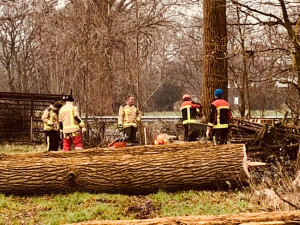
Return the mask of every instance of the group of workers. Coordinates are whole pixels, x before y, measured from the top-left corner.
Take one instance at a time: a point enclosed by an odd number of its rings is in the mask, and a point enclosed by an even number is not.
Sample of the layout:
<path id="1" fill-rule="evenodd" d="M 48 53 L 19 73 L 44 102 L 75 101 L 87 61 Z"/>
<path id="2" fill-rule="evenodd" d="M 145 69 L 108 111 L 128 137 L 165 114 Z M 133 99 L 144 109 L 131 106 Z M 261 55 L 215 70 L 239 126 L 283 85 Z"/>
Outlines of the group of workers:
<path id="1" fill-rule="evenodd" d="M 63 140 L 63 151 L 70 151 L 72 142 L 76 151 L 83 148 L 82 134 L 86 131 L 85 124 L 80 117 L 78 107 L 74 103 L 74 98 L 71 96 L 64 96 L 62 101 L 51 102 L 53 103 L 43 112 L 42 119 L 44 123 L 44 130 L 46 134 L 46 138 L 47 148 L 48 151 L 58 151 L 60 138 Z"/>
<path id="2" fill-rule="evenodd" d="M 47 145 L 47 150 L 52 151 L 58 151 L 60 137 L 63 140 L 63 151 L 69 151 L 73 142 L 75 149 L 82 149 L 82 135 L 86 130 L 85 124 L 80 117 L 78 108 L 74 103 L 74 98 L 70 96 L 67 96 L 61 101 L 54 102 L 43 112 L 42 119 L 44 123 L 44 129 L 46 133 Z M 214 93 L 215 99 L 211 104 L 206 133 L 207 138 L 212 141 L 214 145 L 226 144 L 229 130 L 229 125 L 232 116 L 229 103 L 223 99 L 223 90 L 217 88 Z M 182 98 L 181 110 L 184 129 L 184 141 L 195 141 L 199 137 L 201 128 L 199 126 L 201 122 L 205 120 L 201 104 L 194 102 L 189 94 L 184 94 Z M 118 117 L 118 127 L 119 131 L 123 132 L 127 142 L 132 143 L 136 143 L 136 135 L 138 124 L 140 120 L 140 110 L 134 105 L 135 99 L 133 95 L 129 95 L 127 98 L 126 104 L 120 106 Z M 163 144 L 167 142 L 167 138 L 158 136 L 155 144 Z"/>
<path id="3" fill-rule="evenodd" d="M 214 145 L 226 144 L 227 142 L 229 130 L 229 124 L 232 117 L 229 103 L 223 99 L 223 94 L 224 94 L 222 89 L 216 89 L 214 93 L 215 99 L 212 103 L 210 109 L 210 115 L 209 115 L 207 128 L 205 133 L 208 139 L 212 141 Z M 200 134 L 201 130 L 200 123 L 206 121 L 203 113 L 201 104 L 194 102 L 189 94 L 184 94 L 182 98 L 182 103 L 180 109 L 182 116 L 182 121 L 184 128 L 184 141 L 196 141 Z M 126 104 L 122 105 L 119 110 L 118 123 L 119 130 L 124 132 L 127 141 L 131 143 L 135 142 L 137 127 L 140 120 L 140 113 L 138 109 L 134 104 L 134 96 L 128 96 Z M 161 134 L 156 137 L 155 144 L 164 144 L 169 141 L 164 134 Z"/>
<path id="4" fill-rule="evenodd" d="M 214 145 L 226 144 L 227 142 L 229 130 L 229 123 L 231 122 L 232 116 L 230 109 L 230 105 L 227 101 L 223 99 L 223 94 L 224 94 L 222 89 L 215 89 L 214 94 L 215 100 L 211 104 L 206 133 L 207 138 L 212 141 Z M 193 102 L 190 95 L 184 93 L 182 100 L 181 108 L 184 130 L 184 141 L 195 141 L 199 137 L 200 131 L 200 126 L 201 119 L 205 121 L 204 117 L 201 104 Z"/>

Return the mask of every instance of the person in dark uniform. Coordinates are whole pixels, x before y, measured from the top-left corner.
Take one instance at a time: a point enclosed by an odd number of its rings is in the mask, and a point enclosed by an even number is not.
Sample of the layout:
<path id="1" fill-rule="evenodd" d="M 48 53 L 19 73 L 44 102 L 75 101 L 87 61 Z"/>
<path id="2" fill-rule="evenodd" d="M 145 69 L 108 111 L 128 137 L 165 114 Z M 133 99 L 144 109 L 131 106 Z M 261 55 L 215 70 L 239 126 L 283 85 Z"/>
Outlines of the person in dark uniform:
<path id="1" fill-rule="evenodd" d="M 214 100 L 211 105 L 210 112 L 209 121 L 206 134 L 207 134 L 207 137 L 211 138 L 214 145 L 218 145 L 227 144 L 228 135 L 229 131 L 229 124 L 232 118 L 231 110 L 230 109 L 230 105 L 227 101 L 223 99 L 223 90 L 221 89 L 216 89 L 214 93 L 215 98 L 215 102 Z"/>
<path id="2" fill-rule="evenodd" d="M 47 150 L 50 151 L 58 151 L 60 137 L 59 133 L 59 129 L 58 114 L 59 110 L 62 106 L 62 103 L 59 101 L 55 102 L 51 102 L 50 106 L 43 112 L 42 119 L 44 123 L 44 130 L 46 134 L 46 138 Z"/>
<path id="3" fill-rule="evenodd" d="M 200 127 L 199 120 L 197 120 L 197 118 L 201 118 L 203 115 L 202 108 L 201 104 L 192 101 L 191 96 L 188 94 L 184 94 L 182 98 L 182 103 L 180 108 L 182 115 L 184 130 L 184 140 L 187 141 L 196 141 L 196 140 L 200 134 Z"/>

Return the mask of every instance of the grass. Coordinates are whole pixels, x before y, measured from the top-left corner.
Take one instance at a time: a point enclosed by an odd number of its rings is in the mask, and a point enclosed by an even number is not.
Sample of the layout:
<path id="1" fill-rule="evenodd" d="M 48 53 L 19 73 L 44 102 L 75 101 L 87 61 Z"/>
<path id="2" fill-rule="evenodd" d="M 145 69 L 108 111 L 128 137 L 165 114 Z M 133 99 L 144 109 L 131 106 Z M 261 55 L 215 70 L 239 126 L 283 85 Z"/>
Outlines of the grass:
<path id="1" fill-rule="evenodd" d="M 32 152 L 30 153 L 37 152 L 41 152 L 46 151 L 46 145 L 44 144 L 34 144 L 36 143 L 30 144 L 21 144 L 15 143 L 13 144 L 3 143 L 1 144 L 0 145 L 0 153 L 27 153 Z"/>
<path id="2" fill-rule="evenodd" d="M 0 224 L 51 224 L 51 225 L 80 222 L 90 220 L 110 220 L 161 217 L 170 216 L 226 214 L 258 211 L 259 207 L 250 202 L 250 194 L 238 191 L 224 192 L 198 191 L 192 191 L 172 193 L 168 193 L 161 191 L 159 193 L 143 196 L 131 196 L 123 195 L 80 193 L 78 192 L 66 194 L 34 196 L 6 196 L 0 193 Z"/>

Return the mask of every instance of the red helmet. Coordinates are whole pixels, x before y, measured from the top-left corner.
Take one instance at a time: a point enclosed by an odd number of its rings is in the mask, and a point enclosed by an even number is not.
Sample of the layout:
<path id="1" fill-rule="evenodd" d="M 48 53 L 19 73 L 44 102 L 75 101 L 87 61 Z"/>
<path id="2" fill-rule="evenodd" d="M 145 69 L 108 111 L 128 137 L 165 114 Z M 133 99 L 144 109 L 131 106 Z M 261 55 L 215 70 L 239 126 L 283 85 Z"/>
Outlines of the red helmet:
<path id="1" fill-rule="evenodd" d="M 188 94 L 184 94 L 182 97 L 183 102 L 184 101 L 189 100 L 191 100 L 191 96 Z"/>

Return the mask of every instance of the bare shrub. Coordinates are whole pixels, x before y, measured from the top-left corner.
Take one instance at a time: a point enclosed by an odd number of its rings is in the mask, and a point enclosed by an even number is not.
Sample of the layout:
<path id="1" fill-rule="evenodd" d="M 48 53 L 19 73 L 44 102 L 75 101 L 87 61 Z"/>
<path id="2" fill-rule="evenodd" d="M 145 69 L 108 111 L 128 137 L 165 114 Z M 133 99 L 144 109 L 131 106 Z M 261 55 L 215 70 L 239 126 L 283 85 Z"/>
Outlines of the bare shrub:
<path id="1" fill-rule="evenodd" d="M 300 198 L 299 185 L 300 175 L 295 176 L 295 173 L 289 170 L 287 170 L 285 166 L 277 161 L 278 162 L 273 164 L 263 171 L 254 171 L 254 178 L 251 183 L 251 190 L 253 191 L 252 200 L 256 203 L 267 207 L 270 211 L 277 210 L 291 210 L 300 209 Z"/>

